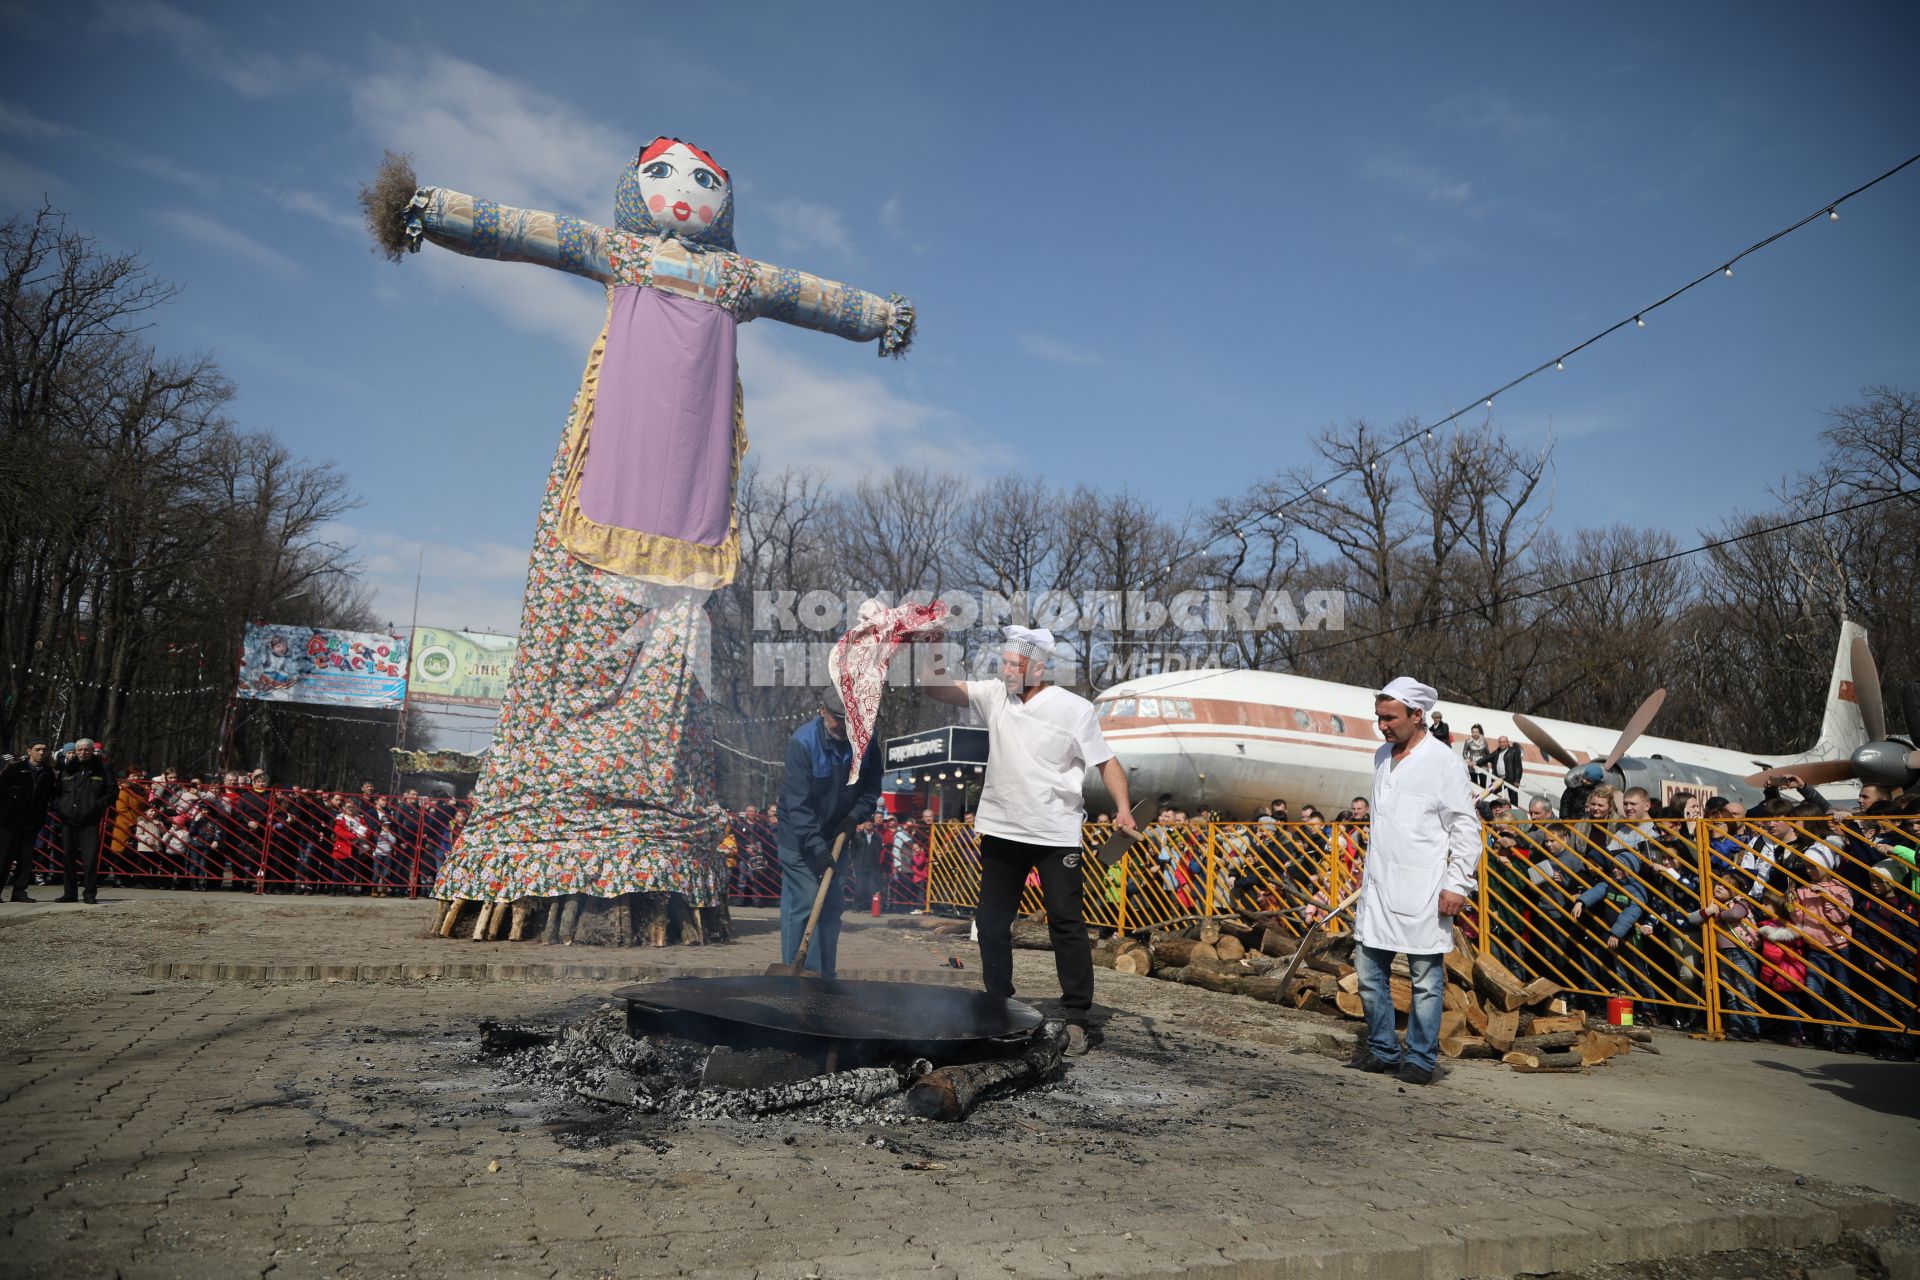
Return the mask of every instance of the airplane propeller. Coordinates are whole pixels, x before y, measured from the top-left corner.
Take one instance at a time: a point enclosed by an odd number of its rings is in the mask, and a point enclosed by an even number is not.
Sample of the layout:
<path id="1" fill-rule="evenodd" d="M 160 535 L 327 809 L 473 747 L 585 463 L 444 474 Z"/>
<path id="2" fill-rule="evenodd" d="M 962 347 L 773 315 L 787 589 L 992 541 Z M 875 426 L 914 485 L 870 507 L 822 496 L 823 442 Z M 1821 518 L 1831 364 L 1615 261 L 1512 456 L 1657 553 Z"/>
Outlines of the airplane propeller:
<path id="1" fill-rule="evenodd" d="M 1663 705 L 1666 694 L 1665 688 L 1658 688 L 1641 703 L 1620 733 L 1601 767 L 1603 771 L 1612 771 L 1635 741 L 1645 731 Z M 1546 756 L 1565 767 L 1571 774 L 1585 771 L 1585 767 L 1534 720 L 1523 714 L 1513 716 L 1516 725 Z"/>
<path id="2" fill-rule="evenodd" d="M 1514 722 L 1530 740 L 1550 759 L 1570 770 L 1579 768 L 1579 762 L 1549 734 L 1529 717 L 1523 714 L 1514 714 Z"/>
<path id="3" fill-rule="evenodd" d="M 1854 779 L 1896 789 L 1913 785 L 1920 773 L 1920 686 L 1920 682 L 1910 682 L 1902 691 L 1902 709 L 1907 724 L 1908 740 L 1888 736 L 1877 667 L 1864 636 L 1854 637 L 1850 652 L 1852 684 L 1868 740 L 1844 759 L 1796 763 L 1778 768 L 1766 768 L 1743 779 L 1749 785 L 1759 787 L 1774 785 L 1779 776 L 1792 774 L 1811 785 Z"/>
<path id="4" fill-rule="evenodd" d="M 1607 756 L 1604 767 L 1608 771 L 1612 771 L 1631 745 L 1645 730 L 1663 705 L 1666 694 L 1664 687 L 1657 689 L 1646 698 L 1622 730 L 1614 746 Z"/>

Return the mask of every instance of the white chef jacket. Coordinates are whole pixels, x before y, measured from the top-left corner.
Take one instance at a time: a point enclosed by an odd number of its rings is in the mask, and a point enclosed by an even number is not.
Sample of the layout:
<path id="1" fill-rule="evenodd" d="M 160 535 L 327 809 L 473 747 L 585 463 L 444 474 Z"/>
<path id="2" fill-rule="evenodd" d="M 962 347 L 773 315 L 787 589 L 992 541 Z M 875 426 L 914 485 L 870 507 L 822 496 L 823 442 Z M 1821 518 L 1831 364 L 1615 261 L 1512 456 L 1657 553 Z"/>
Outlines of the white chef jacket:
<path id="1" fill-rule="evenodd" d="M 1438 898 L 1443 889 L 1471 896 L 1482 848 L 1480 819 L 1474 807 L 1465 764 L 1429 732 L 1393 768 L 1390 743 L 1383 743 L 1375 755 L 1369 843 L 1355 920 L 1355 940 L 1367 946 L 1414 955 L 1446 953 L 1452 947 L 1451 920 L 1438 915 Z"/>
<path id="2" fill-rule="evenodd" d="M 1019 842 L 1058 847 L 1078 847 L 1084 815 L 1082 787 L 1085 771 L 1113 759 L 1091 702 L 1058 686 L 1045 686 L 1027 701 L 1010 696 L 1001 680 L 962 682 L 972 710 L 989 730 L 989 754 L 974 823 L 977 832 Z"/>

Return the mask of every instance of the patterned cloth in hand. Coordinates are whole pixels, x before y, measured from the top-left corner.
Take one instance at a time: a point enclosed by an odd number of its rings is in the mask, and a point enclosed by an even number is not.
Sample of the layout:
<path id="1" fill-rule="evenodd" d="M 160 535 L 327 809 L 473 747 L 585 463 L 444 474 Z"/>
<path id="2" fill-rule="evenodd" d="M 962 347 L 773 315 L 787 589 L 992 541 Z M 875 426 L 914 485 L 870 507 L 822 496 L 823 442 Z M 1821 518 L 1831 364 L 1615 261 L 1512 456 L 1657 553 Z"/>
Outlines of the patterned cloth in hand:
<path id="1" fill-rule="evenodd" d="M 852 744 L 853 778 L 873 733 L 891 658 L 898 646 L 913 636 L 943 632 L 949 608 L 939 600 L 928 604 L 908 603 L 890 608 L 871 598 L 862 605 L 855 626 L 837 642 L 829 658 L 829 672 L 844 701 L 847 736 Z"/>

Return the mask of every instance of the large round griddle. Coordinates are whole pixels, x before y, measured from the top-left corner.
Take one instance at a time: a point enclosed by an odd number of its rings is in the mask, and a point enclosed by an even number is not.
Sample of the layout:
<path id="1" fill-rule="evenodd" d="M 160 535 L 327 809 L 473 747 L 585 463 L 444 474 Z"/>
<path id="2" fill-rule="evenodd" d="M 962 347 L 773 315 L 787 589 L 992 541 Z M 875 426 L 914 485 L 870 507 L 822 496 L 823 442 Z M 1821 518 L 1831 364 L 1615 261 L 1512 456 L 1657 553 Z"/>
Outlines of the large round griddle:
<path id="1" fill-rule="evenodd" d="M 976 989 L 918 983 L 757 975 L 713 978 L 684 978 L 626 986 L 613 993 L 628 1002 L 629 1030 L 639 1035 L 658 1030 L 714 1043 L 773 1047 L 818 1048 L 833 1045 L 867 1054 L 904 1053 L 939 1058 L 1022 1043 L 1043 1020 L 1035 1009 L 1017 1000 L 995 997 Z"/>

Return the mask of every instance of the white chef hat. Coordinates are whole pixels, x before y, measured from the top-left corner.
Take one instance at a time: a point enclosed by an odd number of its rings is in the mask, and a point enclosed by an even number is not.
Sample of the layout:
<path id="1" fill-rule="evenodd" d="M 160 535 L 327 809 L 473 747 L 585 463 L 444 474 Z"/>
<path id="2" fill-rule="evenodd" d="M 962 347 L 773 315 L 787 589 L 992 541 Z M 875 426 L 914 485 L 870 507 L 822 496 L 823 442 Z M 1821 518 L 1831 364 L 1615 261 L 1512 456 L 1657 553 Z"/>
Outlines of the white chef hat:
<path id="1" fill-rule="evenodd" d="M 1415 710 L 1425 712 L 1431 711 L 1437 702 L 1438 695 L 1435 689 L 1410 677 L 1402 676 L 1395 678 L 1378 691 L 1377 696 L 1399 701 L 1411 711 Z"/>
<path id="2" fill-rule="evenodd" d="M 1003 629 L 1002 652 L 1012 652 L 1045 663 L 1054 656 L 1056 646 L 1054 637 L 1049 630 L 1030 628 L 1017 625 L 1005 625 Z"/>

